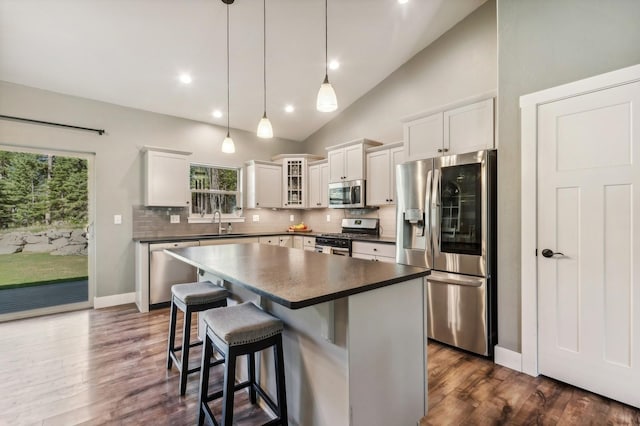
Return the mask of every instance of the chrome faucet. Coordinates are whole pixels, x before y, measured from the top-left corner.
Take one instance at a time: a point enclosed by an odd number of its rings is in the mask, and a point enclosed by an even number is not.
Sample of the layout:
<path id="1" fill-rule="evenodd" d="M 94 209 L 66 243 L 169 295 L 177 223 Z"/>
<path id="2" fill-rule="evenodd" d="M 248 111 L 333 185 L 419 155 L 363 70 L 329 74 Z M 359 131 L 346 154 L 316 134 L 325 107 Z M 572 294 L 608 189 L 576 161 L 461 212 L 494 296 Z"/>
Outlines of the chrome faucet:
<path id="1" fill-rule="evenodd" d="M 218 216 L 218 234 L 221 234 L 223 230 L 222 227 L 221 216 L 221 212 L 220 210 L 216 210 L 213 212 L 212 223 L 215 223 L 216 213 Z"/>

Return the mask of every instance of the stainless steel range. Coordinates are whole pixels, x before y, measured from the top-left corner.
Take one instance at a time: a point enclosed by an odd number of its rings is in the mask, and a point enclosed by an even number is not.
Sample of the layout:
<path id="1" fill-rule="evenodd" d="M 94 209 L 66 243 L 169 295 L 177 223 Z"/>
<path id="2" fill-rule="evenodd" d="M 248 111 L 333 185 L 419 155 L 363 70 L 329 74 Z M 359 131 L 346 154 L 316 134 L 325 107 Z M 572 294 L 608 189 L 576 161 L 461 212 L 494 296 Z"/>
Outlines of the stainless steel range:
<path id="1" fill-rule="evenodd" d="M 342 219 L 342 232 L 338 233 L 327 233 L 316 236 L 316 243 L 315 248 L 316 252 L 345 256 L 351 256 L 351 243 L 354 238 L 377 238 L 379 235 L 379 219 L 375 218 L 369 218 L 355 219 Z"/>

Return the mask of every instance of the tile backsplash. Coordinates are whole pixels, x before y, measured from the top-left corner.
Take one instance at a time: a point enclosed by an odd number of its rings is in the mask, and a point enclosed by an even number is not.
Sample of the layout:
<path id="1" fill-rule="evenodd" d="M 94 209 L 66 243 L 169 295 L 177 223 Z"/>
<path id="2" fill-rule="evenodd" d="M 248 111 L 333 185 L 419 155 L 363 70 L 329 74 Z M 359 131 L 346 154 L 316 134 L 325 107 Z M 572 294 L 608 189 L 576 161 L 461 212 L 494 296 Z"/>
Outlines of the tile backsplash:
<path id="1" fill-rule="evenodd" d="M 315 232 L 339 232 L 341 228 L 341 222 L 342 218 L 359 217 L 372 217 L 380 219 L 381 235 L 387 237 L 395 237 L 395 206 L 384 206 L 376 210 L 317 209 L 303 210 L 244 209 L 245 223 L 232 223 L 233 233 L 253 233 L 286 231 L 289 225 L 302 222 L 306 224 Z M 133 238 L 164 237 L 211 234 L 217 232 L 217 224 L 207 223 L 188 223 L 188 210 L 184 208 L 153 208 L 142 206 L 133 206 L 132 218 Z M 169 223 L 171 215 L 180 215 L 180 223 L 174 224 Z M 259 215 L 259 222 L 253 222 L 253 215 Z M 294 220 L 290 222 L 290 215 L 294 216 Z M 327 215 L 331 217 L 327 222 Z"/>

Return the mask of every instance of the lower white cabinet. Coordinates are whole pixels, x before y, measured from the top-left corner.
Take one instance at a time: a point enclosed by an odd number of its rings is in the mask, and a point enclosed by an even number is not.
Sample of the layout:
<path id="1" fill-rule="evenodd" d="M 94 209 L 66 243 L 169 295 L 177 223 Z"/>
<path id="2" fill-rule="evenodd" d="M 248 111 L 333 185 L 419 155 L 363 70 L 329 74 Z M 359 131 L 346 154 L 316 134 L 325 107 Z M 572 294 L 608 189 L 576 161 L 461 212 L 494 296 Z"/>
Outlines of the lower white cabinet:
<path id="1" fill-rule="evenodd" d="M 262 244 L 278 246 L 285 247 L 293 248 L 293 236 L 287 235 L 277 235 L 273 236 L 267 236 L 259 237 L 259 243 Z"/>
<path id="2" fill-rule="evenodd" d="M 303 237 L 303 249 L 309 251 L 315 251 L 315 237 L 314 237 L 307 236 Z"/>
<path id="3" fill-rule="evenodd" d="M 261 237 L 259 238 L 259 242 L 260 244 L 273 245 L 280 245 L 280 243 L 279 236 L 268 236 L 266 237 Z"/>
<path id="4" fill-rule="evenodd" d="M 212 239 L 200 240 L 200 246 L 218 245 L 225 244 L 238 244 L 251 243 L 255 243 L 259 242 L 259 239 L 254 237 L 243 237 L 241 238 L 222 238 Z"/>
<path id="5" fill-rule="evenodd" d="M 395 258 L 395 244 L 374 243 L 355 241 L 352 244 L 352 257 L 374 261 L 378 261 L 390 263 L 396 263 Z"/>

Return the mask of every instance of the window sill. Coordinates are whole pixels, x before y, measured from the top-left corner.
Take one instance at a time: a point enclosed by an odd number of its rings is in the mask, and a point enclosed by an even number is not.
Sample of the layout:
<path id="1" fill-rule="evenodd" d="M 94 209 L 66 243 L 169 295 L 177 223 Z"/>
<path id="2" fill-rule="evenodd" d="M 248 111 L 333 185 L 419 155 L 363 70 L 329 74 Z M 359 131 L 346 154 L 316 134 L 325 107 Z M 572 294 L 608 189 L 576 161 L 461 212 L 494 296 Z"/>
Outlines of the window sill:
<path id="1" fill-rule="evenodd" d="M 196 224 L 200 223 L 203 224 L 207 224 L 218 223 L 218 221 L 213 222 L 211 217 L 190 216 L 188 219 L 188 224 Z M 241 223 L 245 222 L 245 217 L 231 216 L 227 217 L 223 216 L 221 219 L 221 223 Z"/>

